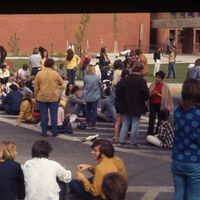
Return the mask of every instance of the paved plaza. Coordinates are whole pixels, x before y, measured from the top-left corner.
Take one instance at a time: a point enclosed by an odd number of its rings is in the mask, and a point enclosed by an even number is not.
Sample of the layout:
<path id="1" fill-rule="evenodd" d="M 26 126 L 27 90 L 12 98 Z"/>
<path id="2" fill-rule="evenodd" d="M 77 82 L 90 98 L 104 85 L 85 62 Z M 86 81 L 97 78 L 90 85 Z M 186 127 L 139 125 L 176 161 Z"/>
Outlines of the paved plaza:
<path id="1" fill-rule="evenodd" d="M 172 176 L 170 171 L 171 157 L 171 150 L 165 150 L 146 144 L 146 135 L 148 119 L 148 116 L 142 116 L 138 132 L 137 139 L 141 146 L 139 149 L 135 149 L 115 147 L 116 155 L 120 156 L 124 161 L 126 165 L 128 173 L 128 185 L 127 200 L 172 200 L 173 192 L 173 185 Z M 97 121 L 97 130 L 87 130 L 89 129 L 82 130 L 74 128 L 74 133 L 69 135 L 65 134 L 61 134 L 57 137 L 51 137 L 51 133 L 46 139 L 53 145 L 54 150 L 50 156 L 50 159 L 56 160 L 73 173 L 73 178 L 75 178 L 76 165 L 82 163 L 88 163 L 93 165 L 97 165 L 92 159 L 90 146 L 92 142 L 77 142 L 76 139 L 81 139 L 91 135 L 99 134 L 99 138 L 104 138 L 113 141 L 113 124 L 100 121 Z M 16 142 L 18 154 L 16 160 L 21 163 L 22 163 L 31 158 L 31 145 L 37 140 L 45 139 L 39 135 L 41 131 L 39 126 L 32 125 L 23 123 L 19 126 L 15 126 L 15 121 L 17 116 L 6 115 L 2 112 L 0 112 L 0 138 L 3 140 L 10 140 Z M 174 101 L 176 105 L 180 99 L 180 91 L 183 84 L 169 84 L 170 88 L 174 95 Z M 197 56 L 190 56 L 186 57 L 178 57 L 179 61 L 191 63 L 196 60 Z M 81 85 L 81 81 L 76 84 Z"/>
<path id="2" fill-rule="evenodd" d="M 171 150 L 165 150 L 152 146 L 147 145 L 145 140 L 146 136 L 146 132 L 148 117 L 143 116 L 139 127 L 138 136 L 138 141 L 141 145 L 140 149 L 135 149 L 115 147 L 116 155 L 120 156 L 124 161 L 126 165 L 128 173 L 128 187 L 127 200 L 171 200 L 173 193 L 173 185 L 170 170 L 171 154 Z M 98 121 L 97 126 L 97 130 L 79 130 L 74 127 L 74 134 L 71 135 L 61 134 L 57 137 L 51 137 L 51 133 L 46 139 L 53 145 L 54 150 L 50 156 L 50 159 L 56 160 L 68 169 L 72 170 L 73 174 L 73 178 L 75 178 L 76 165 L 82 163 L 88 163 L 93 165 L 97 164 L 92 160 L 91 153 L 91 147 L 90 149 L 91 142 L 87 142 L 83 143 L 75 141 L 75 138 L 82 138 L 89 135 L 99 134 L 99 138 L 104 138 L 112 141 L 113 133 L 113 129 L 112 124 Z M 15 122 L 16 116 L 10 116 L 1 113 L 0 118 L 0 138 L 2 139 L 14 141 L 17 146 L 17 150 L 18 154 L 16 160 L 23 164 L 26 160 L 31 158 L 31 147 L 34 141 L 44 139 L 44 138 L 40 136 L 40 127 L 33 125 L 23 123 L 19 126 L 14 126 Z"/>

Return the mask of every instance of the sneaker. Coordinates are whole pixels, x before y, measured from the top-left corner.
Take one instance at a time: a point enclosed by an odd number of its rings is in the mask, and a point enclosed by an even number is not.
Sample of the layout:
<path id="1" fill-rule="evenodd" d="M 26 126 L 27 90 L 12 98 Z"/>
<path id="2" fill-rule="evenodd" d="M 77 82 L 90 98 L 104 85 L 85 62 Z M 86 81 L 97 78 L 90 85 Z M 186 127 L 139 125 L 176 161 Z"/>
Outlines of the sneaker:
<path id="1" fill-rule="evenodd" d="M 98 138 L 99 136 L 99 134 L 95 134 L 97 135 L 92 135 L 85 138 L 85 141 L 92 141 Z"/>

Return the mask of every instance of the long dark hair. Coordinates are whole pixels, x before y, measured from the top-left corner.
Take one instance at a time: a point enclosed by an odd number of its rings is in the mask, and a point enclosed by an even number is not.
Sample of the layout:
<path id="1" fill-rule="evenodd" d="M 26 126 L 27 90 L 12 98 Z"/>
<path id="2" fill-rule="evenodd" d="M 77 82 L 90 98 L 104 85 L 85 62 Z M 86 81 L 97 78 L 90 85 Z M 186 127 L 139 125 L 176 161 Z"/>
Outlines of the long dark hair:
<path id="1" fill-rule="evenodd" d="M 181 101 L 180 106 L 183 110 L 187 110 L 190 109 L 194 107 L 200 107 L 200 81 L 195 79 L 188 79 L 184 81 L 182 88 L 181 97 L 182 95 L 182 103 Z"/>
<path id="2" fill-rule="evenodd" d="M 68 49 L 67 51 L 67 55 L 66 59 L 67 61 L 71 61 L 74 55 L 74 53 L 72 49 Z"/>

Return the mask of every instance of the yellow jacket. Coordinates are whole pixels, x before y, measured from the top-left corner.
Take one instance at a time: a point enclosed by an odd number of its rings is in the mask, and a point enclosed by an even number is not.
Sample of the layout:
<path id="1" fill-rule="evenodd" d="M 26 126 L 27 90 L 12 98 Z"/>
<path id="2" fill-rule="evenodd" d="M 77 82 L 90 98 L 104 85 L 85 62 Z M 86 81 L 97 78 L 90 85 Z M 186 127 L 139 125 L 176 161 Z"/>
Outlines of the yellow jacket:
<path id="1" fill-rule="evenodd" d="M 38 72 L 34 81 L 34 91 L 35 97 L 37 101 L 46 102 L 54 102 L 58 101 L 59 95 L 59 85 L 60 87 L 63 83 L 63 79 L 62 78 L 58 73 L 58 72 L 50 68 L 45 67 L 44 69 Z"/>
<path id="2" fill-rule="evenodd" d="M 91 167 L 92 168 L 88 169 L 90 172 L 94 174 L 93 180 L 92 183 L 88 180 L 86 176 L 82 179 L 82 182 L 85 190 L 90 193 L 94 196 L 98 197 L 99 196 L 104 199 L 106 199 L 105 198 L 102 192 L 102 187 L 101 187 L 103 179 L 105 175 L 111 172 L 117 172 L 126 178 L 127 178 L 126 170 L 124 164 L 122 160 L 118 157 L 111 158 L 103 157 L 96 166 L 95 168 Z"/>
<path id="3" fill-rule="evenodd" d="M 32 119 L 32 107 L 31 103 L 27 100 L 26 100 L 22 101 L 22 102 L 20 106 L 20 111 L 17 121 L 21 122 L 23 120 L 28 121 Z"/>
<path id="4" fill-rule="evenodd" d="M 69 69 L 73 69 L 77 67 L 80 63 L 81 61 L 80 57 L 76 54 L 75 53 L 71 61 L 66 61 L 66 68 Z"/>

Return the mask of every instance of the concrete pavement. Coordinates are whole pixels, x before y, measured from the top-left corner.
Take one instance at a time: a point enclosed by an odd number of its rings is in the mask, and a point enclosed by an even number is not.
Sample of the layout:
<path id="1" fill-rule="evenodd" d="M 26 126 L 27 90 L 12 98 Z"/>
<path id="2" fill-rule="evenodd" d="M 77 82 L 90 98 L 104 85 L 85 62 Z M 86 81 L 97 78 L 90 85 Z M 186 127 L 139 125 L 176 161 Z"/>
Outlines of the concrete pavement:
<path id="1" fill-rule="evenodd" d="M 145 144 L 145 133 L 139 133 L 138 139 L 144 141 L 143 145 L 138 149 L 130 149 L 115 147 L 116 155 L 120 156 L 124 161 L 128 172 L 128 187 L 127 200 L 168 200 L 172 199 L 173 191 L 173 185 L 170 171 L 171 155 L 171 150 L 164 150 L 153 146 L 149 146 Z M 50 156 L 50 159 L 56 160 L 68 169 L 72 170 L 73 174 L 73 178 L 75 178 L 76 165 L 82 163 L 88 163 L 93 165 L 97 164 L 92 159 L 90 146 L 92 142 L 87 142 L 83 143 L 74 141 L 74 137 L 74 135 L 60 135 L 55 138 L 50 135 L 45 140 L 49 141 L 53 146 L 54 150 Z M 0 115 L 0 139 L 9 140 L 16 142 L 18 155 L 16 160 L 22 163 L 31 158 L 31 147 L 34 141 L 44 139 L 40 135 L 40 128 L 29 124 L 21 124 L 21 126 L 15 126 L 15 117 L 6 116 Z M 106 126 L 104 131 L 108 137 L 112 137 L 112 133 Z M 90 134 L 96 134 L 99 130 L 91 130 Z M 78 135 L 82 135 L 81 131 Z"/>

